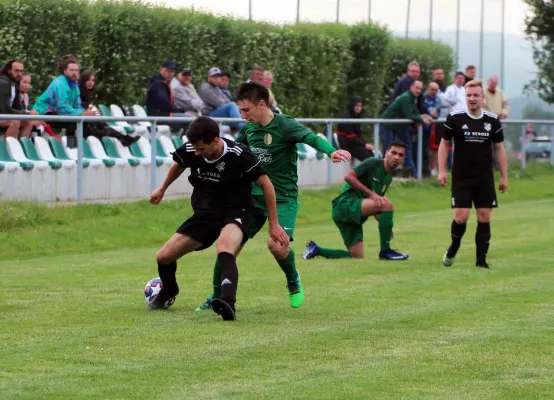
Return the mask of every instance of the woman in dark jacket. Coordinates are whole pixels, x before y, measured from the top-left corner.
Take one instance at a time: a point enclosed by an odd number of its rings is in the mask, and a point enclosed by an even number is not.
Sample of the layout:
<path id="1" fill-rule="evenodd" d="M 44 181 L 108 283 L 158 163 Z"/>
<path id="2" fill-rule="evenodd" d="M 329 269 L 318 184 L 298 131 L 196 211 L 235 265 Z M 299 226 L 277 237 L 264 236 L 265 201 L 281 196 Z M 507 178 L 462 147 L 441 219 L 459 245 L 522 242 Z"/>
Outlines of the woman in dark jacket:
<path id="1" fill-rule="evenodd" d="M 100 139 L 105 136 L 113 137 L 117 139 L 125 146 L 129 146 L 133 143 L 139 140 L 140 136 L 132 136 L 123 134 L 102 123 L 84 123 L 84 136 L 87 137 L 91 135 Z M 79 84 L 81 103 L 82 106 L 85 110 L 93 107 L 95 82 L 95 76 L 93 72 L 89 71 L 85 71 L 80 75 Z M 97 115 L 101 115 L 99 111 Z"/>
<path id="2" fill-rule="evenodd" d="M 344 123 L 342 124 L 338 124 L 337 128 L 338 144 L 340 148 L 349 151 L 353 157 L 361 161 L 373 156 L 373 145 L 372 145 L 364 140 L 362 135 L 361 124 Z M 349 119 L 362 118 L 363 100 L 361 96 L 354 96 L 351 100 L 347 111 L 341 115 L 341 119 Z"/>

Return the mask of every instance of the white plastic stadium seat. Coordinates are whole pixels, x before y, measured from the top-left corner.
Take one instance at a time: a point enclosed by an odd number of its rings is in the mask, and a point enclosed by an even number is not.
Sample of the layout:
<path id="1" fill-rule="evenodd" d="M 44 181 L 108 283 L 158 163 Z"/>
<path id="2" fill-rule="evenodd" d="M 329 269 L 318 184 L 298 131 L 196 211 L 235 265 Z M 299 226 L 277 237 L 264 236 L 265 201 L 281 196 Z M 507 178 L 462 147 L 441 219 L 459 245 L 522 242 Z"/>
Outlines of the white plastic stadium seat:
<path id="1" fill-rule="evenodd" d="M 122 158 L 114 158 L 110 157 L 106 154 L 103 146 L 99 139 L 93 136 L 90 136 L 86 139 L 93 154 L 93 155 L 99 159 L 111 159 L 115 160 L 116 165 L 127 165 L 128 161 Z"/>
<path id="2" fill-rule="evenodd" d="M 147 117 L 147 114 L 143 107 L 139 105 L 136 104 L 132 106 L 133 112 L 133 114 L 137 117 Z M 157 123 L 157 133 L 162 134 L 166 134 L 170 135 L 171 134 L 171 130 L 169 126 L 167 125 L 158 125 Z M 137 123 L 140 125 L 146 127 L 151 127 L 151 122 L 146 121 L 142 121 Z"/>
<path id="3" fill-rule="evenodd" d="M 150 158 L 151 150 L 152 149 L 150 143 L 150 141 L 143 137 L 141 137 L 138 142 L 138 144 L 142 152 L 146 157 Z M 169 165 L 173 164 L 173 158 L 168 156 L 169 157 L 163 157 L 164 161 L 164 164 Z"/>
<path id="4" fill-rule="evenodd" d="M 165 136 L 161 136 L 159 139 L 161 143 L 163 150 L 164 148 L 165 153 L 169 155 L 171 153 L 175 151 L 175 149 L 174 145 L 172 141 L 169 137 Z"/>
<path id="5" fill-rule="evenodd" d="M 130 124 L 126 121 L 115 121 L 116 125 L 124 127 L 131 127 L 135 129 L 135 133 L 141 135 L 149 134 L 148 133 L 148 128 L 140 125 L 132 125 Z M 112 116 L 117 117 L 125 117 L 125 115 L 122 110 L 118 105 L 112 104 L 110 106 L 110 110 L 112 114 Z"/>
<path id="6" fill-rule="evenodd" d="M 125 147 L 119 140 L 114 138 L 109 138 L 113 141 L 120 156 L 125 159 L 134 158 L 138 159 L 142 166 L 143 165 L 151 165 L 150 158 L 141 158 L 133 156 L 131 152 L 130 151 L 129 147 Z"/>
<path id="7" fill-rule="evenodd" d="M 35 144 L 35 148 L 40 158 L 46 161 L 61 161 L 63 168 L 70 169 L 74 169 L 78 165 L 74 161 L 68 160 L 62 160 L 55 158 L 46 140 L 42 137 L 36 137 L 34 140 Z"/>
<path id="8" fill-rule="evenodd" d="M 76 148 L 68 148 L 67 145 L 67 136 L 63 136 L 62 139 L 62 143 L 67 154 L 70 159 L 77 160 L 78 158 L 78 149 Z M 91 167 L 95 167 L 97 168 L 101 166 L 103 166 L 103 164 L 102 160 L 98 159 L 86 159 L 88 160 Z"/>
<path id="9" fill-rule="evenodd" d="M 12 158 L 18 162 L 28 162 L 34 164 L 34 169 L 44 170 L 49 168 L 49 165 L 47 161 L 33 161 L 28 159 L 25 155 L 22 147 L 18 140 L 12 137 L 6 137 L 6 143 L 8 152 Z"/>

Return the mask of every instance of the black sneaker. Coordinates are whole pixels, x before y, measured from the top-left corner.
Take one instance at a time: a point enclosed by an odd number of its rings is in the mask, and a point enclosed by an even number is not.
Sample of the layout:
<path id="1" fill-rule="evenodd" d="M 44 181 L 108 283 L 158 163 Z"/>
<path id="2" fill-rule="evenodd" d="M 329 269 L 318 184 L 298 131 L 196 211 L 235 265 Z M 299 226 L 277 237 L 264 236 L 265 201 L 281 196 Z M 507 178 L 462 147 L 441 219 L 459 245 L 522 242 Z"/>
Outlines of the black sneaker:
<path id="1" fill-rule="evenodd" d="M 477 262 L 476 265 L 476 267 L 481 268 L 487 269 L 491 269 L 490 265 L 485 262 Z"/>
<path id="2" fill-rule="evenodd" d="M 176 299 L 175 298 L 178 294 L 180 289 L 176 285 L 176 290 L 169 291 L 164 288 L 163 287 L 157 295 L 155 299 L 148 305 L 148 309 L 152 310 L 163 309 L 167 309 L 173 305 Z"/>
<path id="3" fill-rule="evenodd" d="M 223 320 L 230 321 L 236 320 L 236 315 L 234 307 L 229 304 L 220 298 L 213 298 L 211 305 L 213 311 L 221 316 Z"/>

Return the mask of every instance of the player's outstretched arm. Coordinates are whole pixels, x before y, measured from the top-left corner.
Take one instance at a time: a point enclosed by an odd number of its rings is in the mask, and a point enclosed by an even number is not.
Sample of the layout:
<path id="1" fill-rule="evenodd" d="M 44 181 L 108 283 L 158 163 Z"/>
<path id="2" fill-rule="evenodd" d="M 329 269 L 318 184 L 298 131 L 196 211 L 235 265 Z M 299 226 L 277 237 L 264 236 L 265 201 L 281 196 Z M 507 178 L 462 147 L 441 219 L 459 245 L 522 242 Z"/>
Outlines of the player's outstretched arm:
<path id="1" fill-rule="evenodd" d="M 499 190 L 502 194 L 507 190 L 508 186 L 507 156 L 506 154 L 505 147 L 503 141 L 498 143 L 494 143 L 495 154 L 500 170 L 501 175 L 501 179 L 499 185 Z"/>
<path id="2" fill-rule="evenodd" d="M 310 132 L 302 137 L 302 142 L 327 155 L 331 158 L 332 161 L 336 163 L 344 161 L 351 161 L 351 155 L 348 151 L 340 149 L 338 150 L 336 149 L 326 140 L 312 132 Z"/>
<path id="3" fill-rule="evenodd" d="M 262 189 L 268 212 L 269 234 L 272 239 L 284 246 L 289 246 L 289 237 L 283 228 L 279 225 L 277 213 L 276 197 L 274 187 L 268 176 L 264 174 L 259 177 L 256 181 L 256 184 Z"/>
<path id="4" fill-rule="evenodd" d="M 185 169 L 181 167 L 178 163 L 174 162 L 171 166 L 165 179 L 161 186 L 153 191 L 150 197 L 150 203 L 156 205 L 160 203 L 164 196 L 165 192 L 170 185 L 183 173 Z"/>
<path id="5" fill-rule="evenodd" d="M 447 165 L 449 149 L 450 145 L 450 141 L 446 140 L 442 138 L 439 146 L 438 157 L 439 170 L 438 181 L 441 186 L 446 186 L 447 182 Z"/>

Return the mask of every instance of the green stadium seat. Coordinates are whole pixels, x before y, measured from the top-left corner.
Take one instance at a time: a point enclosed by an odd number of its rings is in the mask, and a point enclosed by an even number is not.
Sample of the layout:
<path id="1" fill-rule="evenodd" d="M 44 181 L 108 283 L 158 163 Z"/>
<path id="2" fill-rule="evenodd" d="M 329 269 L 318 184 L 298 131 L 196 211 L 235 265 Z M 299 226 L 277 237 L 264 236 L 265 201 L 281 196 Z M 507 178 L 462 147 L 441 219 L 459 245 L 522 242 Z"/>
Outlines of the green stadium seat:
<path id="1" fill-rule="evenodd" d="M 87 140 L 83 140 L 83 157 L 86 159 L 94 160 L 98 160 L 99 158 L 94 155 Z M 105 159 L 100 159 L 105 166 L 108 167 L 113 167 L 116 163 L 117 162 L 113 159 L 109 158 Z"/>
<path id="2" fill-rule="evenodd" d="M 132 143 L 129 147 L 131 152 L 134 157 L 141 158 L 150 159 L 150 157 L 145 157 L 145 156 L 141 150 L 139 145 L 138 142 L 134 142 L 136 143 Z M 160 166 L 164 164 L 164 160 L 158 157 L 156 157 L 156 166 Z"/>
<path id="3" fill-rule="evenodd" d="M 114 140 L 118 140 L 107 137 L 103 137 L 102 139 L 102 143 L 106 152 L 106 153 L 109 157 L 116 158 L 123 158 L 119 153 L 116 146 L 114 142 Z M 131 158 L 127 158 L 128 163 L 132 166 L 136 166 L 140 165 L 140 160 L 136 158 L 132 157 Z"/>
<path id="4" fill-rule="evenodd" d="M 52 151 L 53 155 L 58 159 L 63 160 L 68 160 L 73 161 L 77 163 L 77 161 L 76 160 L 72 160 L 66 153 L 64 148 L 61 142 L 55 138 L 51 137 L 49 137 L 48 142 Z M 85 158 L 83 160 L 83 167 L 85 168 L 89 166 L 90 162 Z"/>
<path id="5" fill-rule="evenodd" d="M 34 168 L 34 164 L 32 162 L 28 162 L 22 161 L 23 162 L 18 162 L 12 158 L 9 154 L 6 144 L 3 140 L 0 140 L 0 162 L 13 163 L 18 163 L 22 169 L 27 170 L 31 170 Z"/>
<path id="6" fill-rule="evenodd" d="M 135 130 L 131 127 L 130 128 L 118 126 L 119 125 L 114 122 L 106 122 L 108 126 L 122 133 L 134 133 Z M 102 104 L 101 103 L 98 107 L 102 115 L 107 117 L 111 117 L 112 115 L 110 108 Z"/>
<path id="7" fill-rule="evenodd" d="M 38 154 L 34 145 L 30 139 L 25 137 L 20 139 L 21 144 L 26 157 L 32 161 L 47 161 L 50 167 L 55 170 L 61 168 L 63 164 L 61 161 L 55 161 L 53 160 L 49 161 L 41 159 Z"/>
<path id="8" fill-rule="evenodd" d="M 176 148 L 177 148 L 181 147 L 184 143 L 181 137 L 179 136 L 175 136 L 175 135 L 171 137 L 173 143 L 175 147 Z"/>

